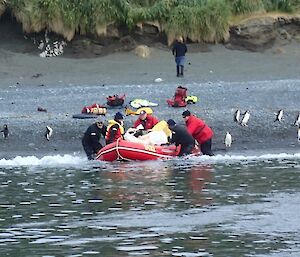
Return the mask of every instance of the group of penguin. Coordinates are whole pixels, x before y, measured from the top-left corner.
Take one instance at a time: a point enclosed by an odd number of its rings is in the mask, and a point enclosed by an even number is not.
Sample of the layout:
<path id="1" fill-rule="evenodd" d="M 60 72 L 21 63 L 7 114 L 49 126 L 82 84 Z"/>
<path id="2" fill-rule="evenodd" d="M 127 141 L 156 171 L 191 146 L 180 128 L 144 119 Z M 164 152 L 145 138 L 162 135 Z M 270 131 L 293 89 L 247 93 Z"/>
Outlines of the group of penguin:
<path id="1" fill-rule="evenodd" d="M 243 118 L 241 120 L 241 114 L 240 110 L 236 110 L 235 113 L 234 117 L 234 121 L 242 126 L 247 126 L 248 122 L 250 118 L 250 113 L 248 110 L 243 114 Z M 224 142 L 226 150 L 227 149 L 232 146 L 232 143 L 233 139 L 231 134 L 227 131 Z M 298 141 L 300 144 L 300 115 L 299 113 L 293 125 L 298 127 L 298 131 L 297 136 Z M 49 126 L 46 126 L 46 130 L 44 136 L 49 142 L 53 133 L 53 129 Z M 3 128 L 0 132 L 2 133 L 4 139 L 8 138 L 10 133 L 7 124 L 4 124 Z M 283 120 L 283 110 L 279 110 L 276 115 L 276 119 L 274 121 L 282 122 Z"/>
<path id="2" fill-rule="evenodd" d="M 242 116 L 240 110 L 236 110 L 234 116 L 234 121 L 242 126 L 248 126 L 248 122 L 250 118 L 250 111 L 247 110 Z M 227 150 L 230 146 L 231 147 L 233 139 L 231 134 L 227 131 L 224 141 L 225 147 Z M 293 125 L 297 127 L 298 127 L 297 137 L 299 144 L 300 142 L 300 114 L 298 114 Z M 49 126 L 46 126 L 46 130 L 44 136 L 49 142 L 53 133 L 53 129 Z M 4 124 L 3 128 L 0 132 L 2 133 L 4 139 L 8 138 L 10 133 L 7 124 Z M 281 108 L 276 114 L 276 118 L 273 122 L 282 122 L 283 120 L 283 111 Z"/>
<path id="3" fill-rule="evenodd" d="M 45 44 L 43 40 L 42 39 L 38 47 L 38 48 L 42 50 L 45 48 L 45 50 L 38 55 L 43 58 L 48 57 L 53 57 L 57 56 L 62 55 L 64 51 L 64 47 L 66 44 L 66 42 L 64 41 L 57 41 L 53 42 L 53 47 L 51 47 L 51 45 L 46 42 L 46 44 Z M 46 45 L 46 47 L 44 46 Z"/>
<path id="4" fill-rule="evenodd" d="M 8 138 L 10 134 L 10 130 L 9 132 L 8 126 L 9 125 L 5 124 L 4 123 L 3 128 L 0 132 L 2 133 L 4 139 L 8 139 Z M 46 126 L 46 131 L 44 135 L 47 140 L 49 141 L 51 136 L 52 136 L 53 132 L 53 130 L 50 126 Z"/>
<path id="5" fill-rule="evenodd" d="M 241 112 L 238 108 L 235 112 L 234 117 L 234 121 L 242 126 L 247 126 L 248 122 L 250 118 L 250 111 L 248 110 L 245 111 L 242 118 L 241 117 Z M 227 149 L 231 146 L 233 139 L 231 134 L 227 131 L 224 141 L 225 147 Z M 293 125 L 297 127 L 298 127 L 297 137 L 299 144 L 300 142 L 300 114 L 298 114 Z M 283 113 L 284 113 L 282 109 L 281 109 L 276 113 L 276 117 L 274 121 L 275 122 L 280 122 L 280 124 L 283 120 Z"/>
<path id="6" fill-rule="evenodd" d="M 67 44 L 64 40 L 60 41 L 55 41 L 51 44 L 48 36 L 48 32 L 47 30 L 45 31 L 44 40 L 41 40 L 38 42 L 35 37 L 31 38 L 31 39 L 36 46 L 38 43 L 38 49 L 43 50 L 39 55 L 39 56 L 43 58 L 48 57 L 53 57 L 62 55 L 64 52 L 64 48 Z M 25 36 L 24 37 L 25 39 L 29 39 Z"/>

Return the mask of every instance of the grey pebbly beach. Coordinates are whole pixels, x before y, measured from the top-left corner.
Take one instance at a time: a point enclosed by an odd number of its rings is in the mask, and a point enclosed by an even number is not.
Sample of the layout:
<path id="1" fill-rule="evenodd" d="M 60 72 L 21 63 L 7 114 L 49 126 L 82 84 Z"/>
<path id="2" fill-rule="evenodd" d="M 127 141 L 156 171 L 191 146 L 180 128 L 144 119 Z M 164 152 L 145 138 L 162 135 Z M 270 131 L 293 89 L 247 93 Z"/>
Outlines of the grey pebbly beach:
<path id="1" fill-rule="evenodd" d="M 299 152 L 300 145 L 297 141 L 297 129 L 291 125 L 300 111 L 300 83 L 299 66 L 300 48 L 298 43 L 294 42 L 281 47 L 283 53 L 275 53 L 274 48 L 261 52 L 236 51 L 227 49 L 221 45 L 209 46 L 209 51 L 203 52 L 188 51 L 185 78 L 176 78 L 174 59 L 170 51 L 152 48 L 150 57 L 145 59 L 139 58 L 132 52 L 117 53 L 95 58 L 72 58 L 63 56 L 50 58 L 39 58 L 38 51 L 27 53 L 16 51 L 17 44 L 30 44 L 26 41 L 7 42 L 0 39 L 0 127 L 7 123 L 11 133 L 7 140 L 0 138 L 0 158 L 11 158 L 19 155 L 23 156 L 32 155 L 40 156 L 57 154 L 74 153 L 84 154 L 81 144 L 81 138 L 85 130 L 94 120 L 73 120 L 72 115 L 80 112 L 83 107 L 95 103 L 104 104 L 108 95 L 126 93 L 126 103 L 136 98 L 140 98 L 159 103 L 158 107 L 153 108 L 155 115 L 160 119 L 170 118 L 182 123 L 181 113 L 187 108 L 172 108 L 167 106 L 166 100 L 172 97 L 178 85 L 187 86 L 189 95 L 198 95 L 199 101 L 194 105 L 188 105 L 188 109 L 202 118 L 214 129 L 213 149 L 216 153 L 225 154 L 248 152 L 254 154 L 258 152 Z M 237 108 L 243 111 L 249 110 L 251 114 L 248 127 L 242 127 L 233 122 L 234 113 Z M 223 141 L 227 130 L 233 135 L 232 148 L 226 152 Z M 275 124 L 275 113 L 280 109 L 284 109 L 284 122 Z M 53 135 L 49 142 L 44 136 L 47 124 L 53 128 Z M 128 116 L 124 122 L 127 128 L 132 125 L 136 117 Z M 109 109 L 104 121 L 112 118 L 117 109 Z M 48 112 L 37 112 L 38 107 L 46 108 Z M 163 82 L 155 83 L 155 78 L 162 78 Z"/>

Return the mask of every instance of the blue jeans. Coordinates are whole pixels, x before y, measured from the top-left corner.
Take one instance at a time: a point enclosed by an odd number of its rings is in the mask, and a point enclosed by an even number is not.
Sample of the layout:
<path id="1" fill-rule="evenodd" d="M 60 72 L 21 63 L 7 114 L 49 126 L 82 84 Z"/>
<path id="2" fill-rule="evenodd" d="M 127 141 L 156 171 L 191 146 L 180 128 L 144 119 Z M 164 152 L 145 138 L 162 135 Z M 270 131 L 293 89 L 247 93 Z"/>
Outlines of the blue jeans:
<path id="1" fill-rule="evenodd" d="M 185 56 L 177 56 L 179 57 L 175 57 L 175 61 L 177 66 L 184 66 L 185 62 Z"/>

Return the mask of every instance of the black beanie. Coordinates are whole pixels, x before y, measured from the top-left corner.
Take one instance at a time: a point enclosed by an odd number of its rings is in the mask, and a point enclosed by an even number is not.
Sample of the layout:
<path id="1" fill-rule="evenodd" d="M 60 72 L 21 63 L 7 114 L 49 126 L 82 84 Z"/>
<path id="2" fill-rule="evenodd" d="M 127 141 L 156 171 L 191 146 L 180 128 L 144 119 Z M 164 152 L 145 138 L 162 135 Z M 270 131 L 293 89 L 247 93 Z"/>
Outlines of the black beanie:
<path id="1" fill-rule="evenodd" d="M 173 119 L 169 119 L 167 122 L 168 125 L 171 126 L 175 126 L 176 124 L 176 123 Z"/>
<path id="2" fill-rule="evenodd" d="M 119 112 L 117 112 L 114 117 L 115 120 L 123 120 L 123 115 Z"/>
<path id="3" fill-rule="evenodd" d="M 184 111 L 182 114 L 183 119 L 184 118 L 191 115 L 190 111 L 188 110 Z"/>

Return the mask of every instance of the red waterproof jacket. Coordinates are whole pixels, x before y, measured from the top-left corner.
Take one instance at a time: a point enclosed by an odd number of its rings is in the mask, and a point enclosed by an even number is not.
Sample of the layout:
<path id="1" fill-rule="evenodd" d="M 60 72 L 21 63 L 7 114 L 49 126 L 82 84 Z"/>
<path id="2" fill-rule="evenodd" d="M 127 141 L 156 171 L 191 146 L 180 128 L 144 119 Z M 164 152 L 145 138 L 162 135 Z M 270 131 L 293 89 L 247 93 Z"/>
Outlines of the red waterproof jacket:
<path id="1" fill-rule="evenodd" d="M 106 134 L 105 138 L 106 140 L 106 144 L 108 144 L 117 141 L 120 137 L 122 140 L 124 132 L 124 128 L 121 124 L 114 120 L 110 120 L 108 125 Z"/>
<path id="2" fill-rule="evenodd" d="M 193 115 L 192 114 L 186 122 L 186 125 L 188 130 L 196 140 L 199 144 L 202 144 L 213 137 L 213 132 L 211 128 L 207 126 L 205 122 L 199 118 Z"/>
<path id="3" fill-rule="evenodd" d="M 134 128 L 135 128 L 139 125 L 142 124 L 145 130 L 152 129 L 159 121 L 158 119 L 153 116 L 152 116 L 149 114 L 147 114 L 147 116 L 145 120 L 141 120 L 140 118 L 137 119 L 134 124 Z"/>

